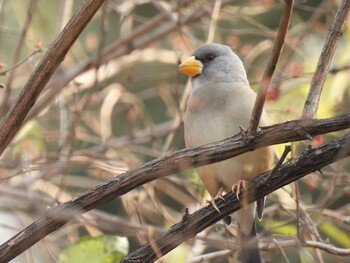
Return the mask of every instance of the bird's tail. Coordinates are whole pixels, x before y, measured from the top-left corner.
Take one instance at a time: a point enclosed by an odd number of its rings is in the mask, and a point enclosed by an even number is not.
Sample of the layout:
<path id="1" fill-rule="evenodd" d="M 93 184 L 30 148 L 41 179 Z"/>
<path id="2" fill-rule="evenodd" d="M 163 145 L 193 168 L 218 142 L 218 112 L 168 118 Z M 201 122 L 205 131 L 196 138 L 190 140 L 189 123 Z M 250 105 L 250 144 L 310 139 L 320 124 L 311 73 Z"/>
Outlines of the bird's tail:
<path id="1" fill-rule="evenodd" d="M 245 235 L 245 234 L 241 232 L 240 234 L 241 244 L 241 252 L 242 262 L 245 263 L 260 263 L 262 262 L 258 245 L 258 240 L 257 240 L 255 223 L 254 223 L 250 234 L 249 235 Z"/>

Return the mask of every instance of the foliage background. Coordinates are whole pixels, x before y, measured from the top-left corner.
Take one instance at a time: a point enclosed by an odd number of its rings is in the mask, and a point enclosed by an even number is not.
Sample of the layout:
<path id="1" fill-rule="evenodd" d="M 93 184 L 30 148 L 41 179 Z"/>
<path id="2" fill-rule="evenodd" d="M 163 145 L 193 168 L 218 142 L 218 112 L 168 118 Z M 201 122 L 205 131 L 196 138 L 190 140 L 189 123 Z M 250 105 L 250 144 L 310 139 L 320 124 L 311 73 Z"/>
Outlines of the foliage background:
<path id="1" fill-rule="evenodd" d="M 273 43 L 283 3 L 275 0 L 225 1 L 179 1 L 142 0 L 128 1 L 109 0 L 97 14 L 74 45 L 28 116 L 22 128 L 0 159 L 0 234 L 0 241 L 4 242 L 52 206 L 65 201 L 105 180 L 160 156 L 184 147 L 181 121 L 187 96 L 184 90 L 188 79 L 177 72 L 177 64 L 200 45 L 208 41 L 228 44 L 243 59 L 253 90 L 257 89 Z M 349 205 L 350 192 L 349 179 L 350 164 L 348 159 L 330 166 L 268 196 L 264 219 L 258 225 L 260 240 L 263 244 L 276 244 L 275 248 L 264 247 L 262 255 L 267 262 L 346 262 L 345 258 L 303 246 L 294 241 L 303 239 L 321 241 L 342 248 L 350 248 Z M 126 237 L 130 251 L 149 241 L 163 230 L 180 221 L 186 207 L 192 212 L 204 205 L 208 197 L 193 170 L 161 179 L 134 190 L 121 198 L 90 212 L 51 235 L 18 258 L 19 262 L 58 262 L 63 249 L 68 248 L 82 237 L 109 235 Z M 46 49 L 83 1 L 1 0 L 0 5 L 0 81 L 5 87 L 0 90 L 0 118 L 4 116 L 15 100 Z M 268 97 L 267 110 L 273 124 L 300 117 L 309 85 L 328 30 L 339 2 L 334 0 L 306 0 L 296 2 L 286 43 Z M 165 256 L 161 262 L 197 262 L 198 256 L 203 254 L 207 262 L 227 262 L 227 253 L 223 256 L 218 251 L 232 249 L 231 262 L 235 262 L 237 251 L 236 226 L 228 228 L 219 223 Z M 349 112 L 350 33 L 348 24 L 334 58 L 332 69 L 325 85 L 317 118 L 325 118 Z M 296 155 L 306 149 L 308 144 L 318 146 L 340 134 L 315 137 L 311 142 L 294 143 L 292 155 Z M 216 14 L 214 6 L 220 7 Z M 189 17 L 194 18 L 182 24 Z M 279 152 L 284 146 L 277 146 Z"/>

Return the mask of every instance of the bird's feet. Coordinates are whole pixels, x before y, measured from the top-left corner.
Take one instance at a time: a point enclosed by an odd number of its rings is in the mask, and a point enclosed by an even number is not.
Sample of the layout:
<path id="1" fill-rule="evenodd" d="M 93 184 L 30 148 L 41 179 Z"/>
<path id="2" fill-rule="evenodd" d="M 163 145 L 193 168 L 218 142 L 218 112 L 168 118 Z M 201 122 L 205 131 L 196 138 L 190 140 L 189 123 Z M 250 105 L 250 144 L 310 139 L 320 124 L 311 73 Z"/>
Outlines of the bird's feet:
<path id="1" fill-rule="evenodd" d="M 239 180 L 237 183 L 232 186 L 232 192 L 235 193 L 236 196 L 239 201 L 239 197 L 241 190 L 242 186 L 246 191 L 246 181 L 244 180 Z"/>
<path id="2" fill-rule="evenodd" d="M 215 202 L 216 200 L 221 199 L 225 201 L 225 200 L 222 195 L 223 191 L 224 191 L 223 188 L 220 188 L 217 194 L 209 200 L 206 200 L 206 202 L 210 205 L 211 205 L 220 213 L 221 213 Z"/>

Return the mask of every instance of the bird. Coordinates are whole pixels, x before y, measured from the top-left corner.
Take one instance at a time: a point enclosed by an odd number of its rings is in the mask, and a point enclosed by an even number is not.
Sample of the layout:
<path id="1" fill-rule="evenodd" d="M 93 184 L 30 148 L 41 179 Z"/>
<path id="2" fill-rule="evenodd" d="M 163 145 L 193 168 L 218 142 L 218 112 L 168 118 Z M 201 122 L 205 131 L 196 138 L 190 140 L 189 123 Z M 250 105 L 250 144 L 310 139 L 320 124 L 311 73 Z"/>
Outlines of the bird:
<path id="1" fill-rule="evenodd" d="M 248 126 L 256 98 L 256 94 L 250 87 L 245 69 L 242 61 L 232 50 L 229 46 L 216 43 L 209 43 L 201 46 L 188 58 L 177 67 L 180 72 L 191 77 L 192 87 L 184 116 L 184 134 L 186 147 L 195 147 L 224 139 L 239 133 Z M 235 191 L 237 197 L 247 181 L 268 170 L 273 160 L 273 149 L 269 146 L 234 157 L 230 159 L 196 168 L 198 174 L 204 186 L 212 198 L 208 202 L 218 210 L 215 201 L 219 198 L 223 198 L 221 194 Z M 265 197 L 255 203 L 243 204 L 241 209 L 235 213 L 238 225 L 241 247 L 241 258 L 244 263 L 261 262 L 261 258 L 256 237 L 255 215 L 261 220 L 264 206 Z M 259 126 L 268 126 L 268 116 L 264 110 L 260 121 Z M 229 216 L 223 219 L 228 225 L 231 221 L 231 217 Z"/>

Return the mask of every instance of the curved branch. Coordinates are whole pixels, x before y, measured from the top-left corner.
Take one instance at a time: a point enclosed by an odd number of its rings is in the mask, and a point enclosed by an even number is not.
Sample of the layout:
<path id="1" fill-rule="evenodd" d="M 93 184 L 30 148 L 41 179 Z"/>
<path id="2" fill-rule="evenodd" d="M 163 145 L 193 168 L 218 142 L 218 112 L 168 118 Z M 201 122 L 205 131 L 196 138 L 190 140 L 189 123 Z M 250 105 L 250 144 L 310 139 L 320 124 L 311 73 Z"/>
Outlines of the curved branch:
<path id="1" fill-rule="evenodd" d="M 112 200 L 126 193 L 139 186 L 170 174 L 176 173 L 183 170 L 225 160 L 246 152 L 269 145 L 287 142 L 291 141 L 304 140 L 312 136 L 340 130 L 350 128 L 350 114 L 322 120 L 297 120 L 262 128 L 253 136 L 248 138 L 245 135 L 239 134 L 224 140 L 199 147 L 180 150 L 170 155 L 161 157 L 145 164 L 139 168 L 135 170 L 127 172 L 116 177 L 82 193 L 70 201 L 62 204 L 48 211 L 41 217 L 23 230 L 0 246 L 0 262 L 6 262 L 17 256 L 49 234 L 61 227 L 70 220 L 83 213 Z"/>
<path id="2" fill-rule="evenodd" d="M 245 191 L 239 195 L 241 201 L 243 197 L 249 203 L 255 201 L 288 184 L 312 172 L 320 169 L 327 165 L 350 155 L 350 133 L 321 147 L 308 150 L 295 160 L 290 161 L 283 165 L 278 170 L 273 172 L 269 171 L 262 174 L 250 181 Z M 158 255 L 164 255 L 179 245 L 220 220 L 241 208 L 241 203 L 232 192 L 224 196 L 225 201 L 221 200 L 216 203 L 221 213 L 218 213 L 213 206 L 207 206 L 191 214 L 186 213 L 180 223 L 173 226 L 165 233 L 155 240 L 150 244 L 143 245 L 123 259 L 120 263 L 143 262 L 152 262 L 158 259 Z M 267 183 L 264 181 L 271 176 L 271 180 Z M 319 242 L 317 247 L 325 249 Z M 316 244 L 308 242 L 307 246 L 311 245 L 316 246 Z M 337 251 L 340 253 L 345 251 Z"/>
<path id="3" fill-rule="evenodd" d="M 316 241 L 309 240 L 305 241 L 305 246 L 309 247 L 314 248 L 320 249 L 332 254 L 342 256 L 350 256 L 350 249 L 336 247 L 330 244 L 318 242 Z"/>

